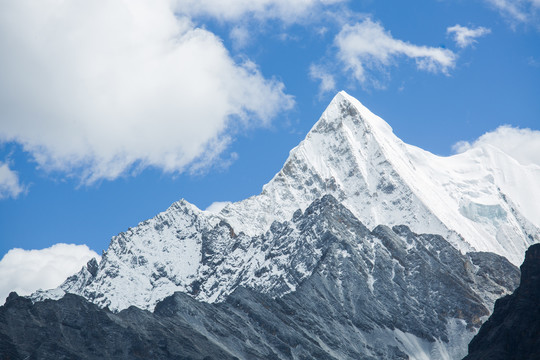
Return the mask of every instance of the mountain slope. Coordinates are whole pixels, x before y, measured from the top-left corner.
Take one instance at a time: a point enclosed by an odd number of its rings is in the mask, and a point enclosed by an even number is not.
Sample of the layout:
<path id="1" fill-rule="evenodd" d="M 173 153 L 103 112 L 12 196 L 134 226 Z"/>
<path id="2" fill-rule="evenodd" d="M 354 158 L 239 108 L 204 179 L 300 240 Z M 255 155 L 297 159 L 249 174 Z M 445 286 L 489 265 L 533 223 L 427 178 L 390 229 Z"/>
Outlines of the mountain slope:
<path id="1" fill-rule="evenodd" d="M 465 356 L 467 343 L 480 325 L 481 318 L 488 315 L 494 299 L 515 289 L 519 275 L 517 268 L 500 256 L 488 253 L 461 254 L 439 235 L 415 234 L 406 226 L 389 227 L 381 225 L 370 231 L 345 207 L 329 194 L 314 202 L 304 211 L 297 211 L 289 222 L 275 223 L 267 233 L 248 242 L 239 240 L 237 249 L 249 243 L 262 250 L 263 257 L 254 260 L 237 273 L 212 248 L 204 251 L 206 262 L 219 273 L 216 278 L 235 283 L 222 302 L 208 304 L 180 292 L 156 304 L 153 314 L 133 307 L 115 314 L 86 303 L 80 298 L 70 295 L 58 301 L 31 302 L 13 296 L 0 311 L 0 346 L 23 356 L 30 355 L 38 340 L 43 356 L 67 354 L 80 356 L 74 350 L 80 348 L 82 358 L 106 357 L 117 351 L 119 358 L 137 358 L 132 354 L 156 358 L 175 358 L 187 345 L 191 351 L 183 355 L 188 358 L 201 358 L 207 355 L 215 358 L 266 359 L 453 359 Z M 192 295 L 211 294 L 221 288 L 209 280 L 200 283 Z M 95 337 L 93 328 L 100 328 L 100 336 L 119 339 L 99 346 L 101 337 Z M 87 272 L 94 277 L 101 272 L 90 267 Z M 229 229 L 225 224 L 218 224 L 215 229 Z M 29 331 L 41 326 L 42 333 Z"/>

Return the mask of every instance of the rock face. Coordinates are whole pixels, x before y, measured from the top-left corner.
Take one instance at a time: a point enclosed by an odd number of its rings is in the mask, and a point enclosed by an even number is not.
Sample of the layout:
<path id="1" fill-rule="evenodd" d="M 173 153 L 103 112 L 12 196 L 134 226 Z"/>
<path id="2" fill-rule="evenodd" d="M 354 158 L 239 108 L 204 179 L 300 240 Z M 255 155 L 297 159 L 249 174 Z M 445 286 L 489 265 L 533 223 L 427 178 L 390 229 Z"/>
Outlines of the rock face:
<path id="1" fill-rule="evenodd" d="M 236 274 L 233 269 L 215 277 L 237 276 L 238 284 L 220 303 L 204 303 L 180 291 L 157 304 L 153 313 L 132 307 L 116 313 L 101 309 L 77 296 L 69 295 L 57 301 L 32 302 L 13 296 L 0 311 L 0 346 L 23 358 L 32 354 L 31 349 L 43 349 L 38 358 L 68 354 L 91 358 L 105 357 L 126 358 L 144 357 L 173 358 L 177 355 L 197 359 L 206 356 L 217 359 L 233 357 L 244 359 L 454 359 L 464 357 L 467 344 L 480 325 L 482 317 L 487 317 L 495 299 L 515 289 L 519 276 L 518 270 L 504 258 L 494 254 L 477 252 L 463 255 L 439 235 L 415 234 L 406 226 L 378 226 L 371 232 L 344 206 L 329 194 L 312 203 L 305 211 L 297 211 L 289 221 L 274 224 L 264 236 L 250 238 L 239 234 L 238 248 L 249 245 L 262 250 L 262 255 L 254 254 L 254 264 L 267 264 L 253 268 L 254 273 L 245 277 Z M 220 258 L 218 250 L 205 249 L 206 261 L 212 264 L 228 261 Z M 210 282 L 193 285 L 193 295 L 219 287 Z M 259 281 L 250 282 L 251 277 L 264 278 L 269 287 L 258 288 Z M 225 222 L 217 226 L 218 231 L 229 228 Z M 115 340 L 99 346 L 104 337 Z M 281 297 L 275 295 L 285 291 L 282 287 L 289 287 L 289 291 Z M 229 267 L 212 265 L 216 270 Z M 92 335 L 96 327 L 101 335 Z M 23 329 L 36 329 L 34 334 Z"/>
<path id="2" fill-rule="evenodd" d="M 525 360 L 540 359 L 540 244 L 534 244 L 527 250 L 524 262 L 521 267 L 521 281 L 519 286 L 513 294 L 504 297 L 496 301 L 493 313 L 474 338 L 469 345 L 469 355 L 464 359 L 468 360 L 483 359 L 508 359 Z"/>

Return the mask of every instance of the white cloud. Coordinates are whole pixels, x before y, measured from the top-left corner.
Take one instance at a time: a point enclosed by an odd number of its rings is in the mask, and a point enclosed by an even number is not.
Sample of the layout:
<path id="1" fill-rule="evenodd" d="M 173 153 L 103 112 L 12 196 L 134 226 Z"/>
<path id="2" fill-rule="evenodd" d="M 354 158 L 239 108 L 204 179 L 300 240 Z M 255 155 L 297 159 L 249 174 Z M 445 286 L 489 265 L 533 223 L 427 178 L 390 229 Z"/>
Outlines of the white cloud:
<path id="1" fill-rule="evenodd" d="M 484 0 L 498 10 L 501 14 L 509 19 L 513 22 L 524 23 L 532 21 L 537 18 L 538 11 L 540 8 L 540 0 Z"/>
<path id="2" fill-rule="evenodd" d="M 214 202 L 208 206 L 205 210 L 206 211 L 217 214 L 218 213 L 226 206 L 232 203 L 228 201 L 222 202 L 216 201 L 218 202 Z"/>
<path id="3" fill-rule="evenodd" d="M 338 48 L 338 57 L 353 74 L 357 81 L 364 83 L 369 79 L 365 70 L 381 70 L 390 65 L 399 57 L 407 57 L 415 60 L 418 68 L 425 71 L 448 73 L 449 69 L 454 67 L 457 56 L 451 51 L 447 49 L 424 46 L 418 46 L 395 38 L 378 23 L 368 18 L 361 22 L 353 25 L 345 25 L 335 39 L 335 43 Z"/>
<path id="4" fill-rule="evenodd" d="M 317 13 L 317 9 L 329 5 L 347 1 L 348 0 L 175 0 L 177 5 L 177 9 L 182 12 L 191 16 L 211 16 L 221 20 L 233 21 L 250 16 L 259 19 L 269 19 L 276 18 L 286 22 L 293 22 L 299 19 L 308 16 L 312 16 Z"/>
<path id="5" fill-rule="evenodd" d="M 319 89 L 321 94 L 331 91 L 335 91 L 336 85 L 334 77 L 321 66 L 319 65 L 312 64 L 309 70 L 309 74 L 312 79 L 320 81 Z"/>
<path id="6" fill-rule="evenodd" d="M 498 148 L 515 159 L 523 165 L 535 164 L 540 166 L 540 131 L 536 130 L 516 128 L 508 125 L 504 125 L 491 132 L 486 133 L 471 143 L 466 141 L 460 141 L 453 146 L 453 150 L 457 153 L 463 152 L 473 148 L 480 147 L 487 144 Z"/>
<path id="7" fill-rule="evenodd" d="M 293 99 L 284 93 L 283 84 L 274 80 L 265 79 L 252 62 L 235 63 L 219 39 L 209 31 L 194 27 L 188 18 L 178 15 L 170 0 L 98 0 L 94 1 L 19 0 L 0 2 L 0 118 L 0 142 L 16 141 L 33 156 L 42 169 L 78 176 L 88 183 L 101 179 L 113 179 L 133 169 L 151 166 L 167 172 L 181 172 L 192 166 L 212 164 L 227 147 L 233 135 L 229 130 L 234 127 L 266 125 L 277 112 L 292 107 Z"/>
<path id="8" fill-rule="evenodd" d="M 0 162 L 0 200 L 11 197 L 15 198 L 24 191 L 24 187 L 20 183 L 19 178 L 17 172 L 10 169 L 7 163 Z"/>
<path id="9" fill-rule="evenodd" d="M 11 291 L 15 291 L 20 295 L 28 295 L 39 289 L 49 289 L 57 287 L 69 276 L 77 272 L 92 258 L 100 259 L 97 253 L 91 250 L 85 245 L 79 245 L 58 243 L 46 249 L 38 250 L 25 250 L 17 248 L 10 250 L 0 261 L 0 304 L 3 304 L 6 298 Z"/>
<path id="10" fill-rule="evenodd" d="M 447 28 L 447 34 L 453 34 L 453 39 L 459 47 L 464 48 L 473 44 L 477 42 L 476 38 L 484 36 L 492 32 L 490 29 L 483 27 L 479 27 L 475 29 L 462 26 L 457 24 Z"/>

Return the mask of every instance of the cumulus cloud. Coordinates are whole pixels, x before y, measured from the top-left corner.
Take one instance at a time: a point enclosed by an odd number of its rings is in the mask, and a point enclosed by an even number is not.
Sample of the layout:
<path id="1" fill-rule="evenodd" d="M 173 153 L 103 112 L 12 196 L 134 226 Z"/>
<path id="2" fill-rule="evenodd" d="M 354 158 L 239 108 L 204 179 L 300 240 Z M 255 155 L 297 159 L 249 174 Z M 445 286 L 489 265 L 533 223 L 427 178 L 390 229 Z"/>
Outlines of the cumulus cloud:
<path id="1" fill-rule="evenodd" d="M 345 25 L 335 39 L 335 43 L 338 49 L 338 57 L 353 74 L 357 81 L 364 83 L 368 80 L 367 70 L 383 70 L 395 62 L 398 57 L 403 57 L 415 59 L 418 69 L 433 72 L 439 72 L 447 74 L 449 69 L 454 67 L 457 56 L 451 50 L 440 48 L 415 45 L 395 38 L 378 23 L 368 18 L 361 22 L 351 25 Z"/>
<path id="2" fill-rule="evenodd" d="M 15 291 L 20 295 L 28 295 L 39 289 L 49 289 L 57 287 L 69 276 L 77 272 L 92 258 L 101 259 L 97 254 L 85 245 L 79 245 L 58 243 L 46 249 L 38 250 L 25 250 L 17 248 L 10 250 L 0 261 L 0 301 L 2 305 L 6 298 L 11 291 Z"/>
<path id="3" fill-rule="evenodd" d="M 317 81 L 320 81 L 319 91 L 321 95 L 322 94 L 330 91 L 334 91 L 336 87 L 334 76 L 325 70 L 325 68 L 319 65 L 311 64 L 309 71 L 310 78 Z"/>
<path id="4" fill-rule="evenodd" d="M 24 191 L 24 187 L 21 184 L 17 172 L 11 170 L 7 163 L 0 162 L 0 199 L 10 198 L 15 198 Z"/>
<path id="5" fill-rule="evenodd" d="M 228 201 L 222 202 L 216 201 L 218 202 L 214 202 L 208 206 L 205 210 L 206 211 L 216 214 L 220 212 L 223 208 L 232 203 Z"/>
<path id="6" fill-rule="evenodd" d="M 509 125 L 504 125 L 491 132 L 486 133 L 473 142 L 461 141 L 454 145 L 453 149 L 456 153 L 460 153 L 476 147 L 480 147 L 484 145 L 490 145 L 498 148 L 515 159 L 523 165 L 527 165 L 534 164 L 540 166 L 540 130 L 525 129 L 513 127 Z"/>
<path id="7" fill-rule="evenodd" d="M 538 12 L 540 8 L 540 0 L 484 0 L 500 12 L 504 16 L 509 19 L 513 22 L 522 23 L 538 20 Z"/>
<path id="8" fill-rule="evenodd" d="M 195 27 L 188 17 L 179 14 L 172 0 L 102 0 L 92 1 L 19 0 L 0 2 L 0 132 L 0 142 L 17 142 L 32 155 L 42 169 L 74 175 L 89 183 L 102 179 L 113 179 L 135 168 L 155 167 L 167 172 L 181 172 L 194 165 L 213 164 L 234 137 L 229 130 L 249 126 L 264 126 L 280 111 L 291 108 L 293 99 L 285 94 L 282 82 L 265 78 L 254 64 L 248 61 L 240 63 L 234 61 L 218 37 L 206 30 Z"/>
<path id="9" fill-rule="evenodd" d="M 258 0 L 254 1 L 246 0 L 176 0 L 178 10 L 191 16 L 210 16 L 221 20 L 232 21 L 237 20 L 248 15 L 260 19 L 266 19 L 277 18 L 286 22 L 292 22 L 304 17 L 317 13 L 317 9 L 329 5 L 347 1 L 348 0 Z"/>
<path id="10" fill-rule="evenodd" d="M 484 36 L 492 32 L 490 29 L 483 27 L 477 27 L 476 29 L 470 28 L 456 24 L 456 25 L 447 28 L 447 34 L 452 35 L 453 39 L 459 47 L 464 48 L 473 44 L 477 42 L 476 38 Z"/>

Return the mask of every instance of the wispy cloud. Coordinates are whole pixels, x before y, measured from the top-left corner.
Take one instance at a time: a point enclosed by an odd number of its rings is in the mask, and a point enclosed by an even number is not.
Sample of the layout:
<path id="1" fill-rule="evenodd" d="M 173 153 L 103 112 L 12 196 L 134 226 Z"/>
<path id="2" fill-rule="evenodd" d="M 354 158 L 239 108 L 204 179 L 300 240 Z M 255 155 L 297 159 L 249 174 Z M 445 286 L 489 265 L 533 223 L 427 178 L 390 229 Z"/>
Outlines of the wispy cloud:
<path id="1" fill-rule="evenodd" d="M 247 28 L 247 27 L 240 26 L 236 26 L 230 31 L 229 36 L 233 42 L 233 46 L 238 49 L 244 48 L 246 46 L 252 41 L 252 37 L 250 36 L 250 32 Z"/>
<path id="2" fill-rule="evenodd" d="M 85 245 L 64 244 L 60 243 L 45 249 L 37 250 L 26 250 L 18 248 L 12 249 L 0 260 L 0 300 L 0 304 L 2 304 L 10 291 L 15 291 L 20 295 L 28 295 L 39 289 L 49 289 L 57 287 L 69 276 L 77 272 L 92 258 L 100 259 L 97 253 L 91 250 Z"/>
<path id="3" fill-rule="evenodd" d="M 526 60 L 528 65 L 536 68 L 540 68 L 540 60 L 538 60 L 535 58 L 531 56 L 529 56 Z"/>
<path id="4" fill-rule="evenodd" d="M 266 125 L 279 112 L 293 106 L 293 99 L 287 95 L 281 82 L 263 77 L 256 65 L 249 61 L 239 63 L 233 59 L 218 37 L 207 30 L 195 27 L 189 18 L 178 12 L 170 0 L 140 1 L 91 1 L 19 0 L 0 2 L 0 116 L 0 142 L 15 141 L 34 157 L 40 168 L 76 176 L 88 184 L 101 179 L 113 179 L 135 168 L 154 167 L 167 172 L 181 172 L 192 167 L 215 163 L 235 135 L 228 129 Z M 221 1 L 203 3 L 222 7 Z M 232 1 L 230 7 L 243 3 Z"/>
<path id="5" fill-rule="evenodd" d="M 525 23 L 533 21 L 538 21 L 538 13 L 540 9 L 540 0 L 484 0 L 500 12 L 504 16 L 510 20 L 514 23 Z"/>
<path id="6" fill-rule="evenodd" d="M 540 131 L 526 128 L 517 128 L 509 125 L 505 125 L 497 128 L 496 130 L 486 133 L 473 142 L 461 141 L 454 145 L 453 149 L 456 153 L 460 153 L 476 147 L 480 147 L 487 144 L 498 148 L 524 165 L 534 164 L 540 166 Z"/>
<path id="7" fill-rule="evenodd" d="M 473 44 L 477 42 L 477 38 L 484 36 L 492 32 L 490 29 L 484 27 L 470 28 L 456 24 L 456 25 L 447 28 L 447 34 L 451 35 L 459 47 L 464 48 Z"/>
<path id="8" fill-rule="evenodd" d="M 450 50 L 441 48 L 415 45 L 408 42 L 393 38 L 390 32 L 385 30 L 381 24 L 368 18 L 361 22 L 351 25 L 345 25 L 335 39 L 335 43 L 338 49 L 338 57 L 352 73 L 359 82 L 364 83 L 368 80 L 367 70 L 383 70 L 397 61 L 401 57 L 414 59 L 418 69 L 433 72 L 448 73 L 449 69 L 454 67 L 457 56 Z"/>
<path id="9" fill-rule="evenodd" d="M 232 203 L 228 201 L 221 202 L 219 201 L 215 202 L 214 202 L 208 206 L 205 210 L 206 211 L 217 214 L 218 213 L 225 207 L 230 204 Z"/>
<path id="10" fill-rule="evenodd" d="M 323 66 L 319 65 L 312 64 L 309 69 L 309 74 L 312 80 L 320 81 L 319 92 L 321 94 L 336 90 L 336 84 L 334 76 L 327 71 Z"/>
<path id="11" fill-rule="evenodd" d="M 15 198 L 19 196 L 24 190 L 24 186 L 20 182 L 18 174 L 10 168 L 8 164 L 0 161 L 0 199 L 11 198 Z"/>

